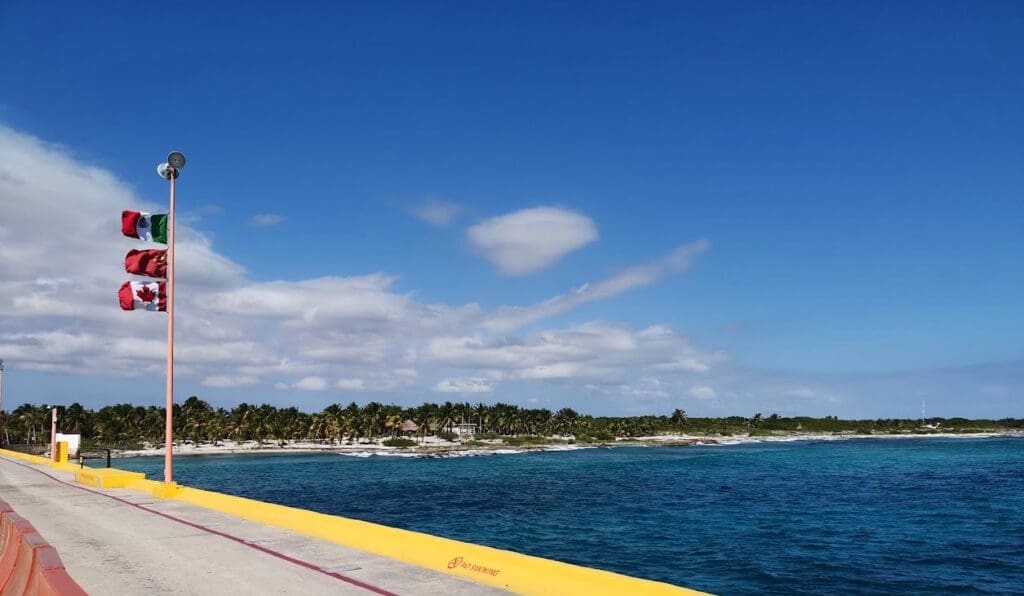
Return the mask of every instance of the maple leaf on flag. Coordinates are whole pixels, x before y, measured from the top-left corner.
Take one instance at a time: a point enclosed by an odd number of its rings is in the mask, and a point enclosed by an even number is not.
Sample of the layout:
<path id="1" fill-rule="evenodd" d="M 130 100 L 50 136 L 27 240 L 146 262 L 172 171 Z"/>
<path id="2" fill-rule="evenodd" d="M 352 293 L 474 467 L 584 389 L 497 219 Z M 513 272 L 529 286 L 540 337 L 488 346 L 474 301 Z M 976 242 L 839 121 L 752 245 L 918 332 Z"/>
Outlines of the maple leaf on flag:
<path id="1" fill-rule="evenodd" d="M 136 294 L 142 302 L 152 302 L 157 296 L 156 292 L 147 286 L 137 290 Z"/>

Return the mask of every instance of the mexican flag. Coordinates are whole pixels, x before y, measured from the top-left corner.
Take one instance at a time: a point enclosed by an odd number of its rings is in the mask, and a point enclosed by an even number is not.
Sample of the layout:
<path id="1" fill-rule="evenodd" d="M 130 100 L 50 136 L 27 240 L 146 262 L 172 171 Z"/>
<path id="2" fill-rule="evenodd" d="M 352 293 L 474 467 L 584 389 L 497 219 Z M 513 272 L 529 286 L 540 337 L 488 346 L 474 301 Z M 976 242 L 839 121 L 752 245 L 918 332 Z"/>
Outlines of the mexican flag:
<path id="1" fill-rule="evenodd" d="M 131 211 L 125 210 L 122 214 L 122 231 L 125 236 L 163 244 L 167 244 L 167 214 L 151 214 L 144 212 Z"/>
<path id="2" fill-rule="evenodd" d="M 134 250 L 129 251 L 125 259 L 125 268 L 127 273 L 155 278 L 167 278 L 167 249 Z"/>
<path id="3" fill-rule="evenodd" d="M 130 281 L 123 284 L 119 291 L 119 297 L 120 305 L 123 310 L 135 310 L 166 311 L 166 282 L 140 282 Z"/>

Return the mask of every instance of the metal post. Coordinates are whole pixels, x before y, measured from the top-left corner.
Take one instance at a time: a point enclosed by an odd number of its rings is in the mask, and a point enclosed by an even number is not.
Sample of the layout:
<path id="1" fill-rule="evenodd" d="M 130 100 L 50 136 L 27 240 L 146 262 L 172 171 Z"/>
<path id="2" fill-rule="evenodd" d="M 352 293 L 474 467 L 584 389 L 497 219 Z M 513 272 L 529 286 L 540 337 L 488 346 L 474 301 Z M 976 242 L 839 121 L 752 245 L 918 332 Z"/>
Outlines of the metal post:
<path id="1" fill-rule="evenodd" d="M 167 256 L 167 313 L 168 317 L 167 336 L 167 351 L 166 407 L 165 426 L 165 456 L 164 483 L 173 483 L 173 366 L 174 344 L 174 245 L 175 184 L 176 172 L 172 171 L 170 178 L 170 200 L 167 224 L 168 245 Z"/>
<path id="2" fill-rule="evenodd" d="M 4 367 L 2 358 L 0 361 L 0 417 L 3 411 L 2 407 L 3 399 L 2 401 L 3 389 L 3 373 Z M 2 438 L 0 438 L 0 445 L 6 445 L 6 441 Z M 5 434 L 6 438 L 6 428 L 4 428 Z M 6 420 L 4 425 L 6 427 Z"/>

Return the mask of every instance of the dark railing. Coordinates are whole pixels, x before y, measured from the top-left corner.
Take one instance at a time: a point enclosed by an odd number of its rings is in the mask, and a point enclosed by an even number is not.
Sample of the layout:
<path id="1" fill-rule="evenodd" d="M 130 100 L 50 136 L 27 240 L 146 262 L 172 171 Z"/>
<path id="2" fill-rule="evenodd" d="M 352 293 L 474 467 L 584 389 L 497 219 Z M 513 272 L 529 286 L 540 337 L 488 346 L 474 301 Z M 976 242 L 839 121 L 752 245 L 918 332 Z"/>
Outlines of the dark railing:
<path id="1" fill-rule="evenodd" d="M 79 454 L 80 463 L 80 467 L 84 468 L 84 463 L 86 459 L 105 459 L 107 468 L 111 467 L 111 449 L 102 449 L 98 451 L 105 451 L 105 455 L 94 453 L 84 452 Z"/>

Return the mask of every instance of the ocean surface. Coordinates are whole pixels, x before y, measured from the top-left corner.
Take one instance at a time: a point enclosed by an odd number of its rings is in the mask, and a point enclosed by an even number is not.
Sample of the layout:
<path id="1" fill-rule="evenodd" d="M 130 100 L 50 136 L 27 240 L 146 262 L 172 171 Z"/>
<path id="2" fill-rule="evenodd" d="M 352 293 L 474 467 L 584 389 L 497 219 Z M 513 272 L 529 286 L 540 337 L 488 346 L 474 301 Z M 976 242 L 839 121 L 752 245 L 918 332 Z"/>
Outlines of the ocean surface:
<path id="1" fill-rule="evenodd" d="M 176 479 L 183 484 L 410 529 L 668 582 L 721 594 L 1024 593 L 1024 437 L 973 439 L 882 439 L 743 444 L 726 446 L 605 448 L 437 459 L 344 456 L 335 454 L 195 456 L 176 458 Z M 115 466 L 143 471 L 157 479 L 163 474 L 161 457 L 118 460 Z"/>

